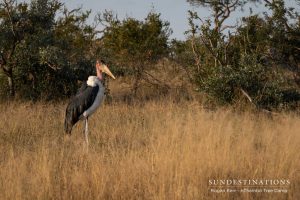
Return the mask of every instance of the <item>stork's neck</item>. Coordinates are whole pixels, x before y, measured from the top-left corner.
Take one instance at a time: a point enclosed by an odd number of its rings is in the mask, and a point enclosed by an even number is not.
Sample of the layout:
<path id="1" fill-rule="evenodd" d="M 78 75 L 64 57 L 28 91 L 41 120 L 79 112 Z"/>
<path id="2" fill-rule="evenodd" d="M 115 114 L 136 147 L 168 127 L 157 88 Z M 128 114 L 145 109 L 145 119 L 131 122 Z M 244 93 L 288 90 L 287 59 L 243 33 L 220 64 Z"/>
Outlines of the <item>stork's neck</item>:
<path id="1" fill-rule="evenodd" d="M 101 82 L 103 79 L 103 78 L 101 70 L 100 70 L 97 68 L 96 67 L 97 75 L 98 78 Z"/>

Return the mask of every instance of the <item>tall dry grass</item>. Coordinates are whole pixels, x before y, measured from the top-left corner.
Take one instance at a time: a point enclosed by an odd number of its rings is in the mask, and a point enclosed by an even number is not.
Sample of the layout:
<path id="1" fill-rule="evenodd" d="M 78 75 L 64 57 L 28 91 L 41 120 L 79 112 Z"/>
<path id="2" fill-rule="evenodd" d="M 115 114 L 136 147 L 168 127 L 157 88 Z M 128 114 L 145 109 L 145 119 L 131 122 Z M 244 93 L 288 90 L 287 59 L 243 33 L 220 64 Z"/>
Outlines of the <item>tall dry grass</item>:
<path id="1" fill-rule="evenodd" d="M 90 151 L 86 153 L 82 135 L 83 128 L 82 124 L 77 125 L 70 139 L 64 137 L 63 122 L 65 105 L 61 104 L 56 105 L 20 103 L 1 104 L 0 137 L 0 199 L 300 199 L 299 149 L 300 145 L 300 119 L 292 115 L 282 115 L 273 119 L 260 115 L 248 113 L 236 113 L 228 109 L 220 109 L 216 111 L 206 111 L 196 103 L 181 103 L 173 104 L 166 100 L 162 102 L 149 102 L 141 106 L 117 104 L 105 105 L 90 119 Z M 291 183 L 287 193 L 222 193 L 218 194 L 210 192 L 208 185 L 208 179 L 275 179 L 280 178 L 289 179 Z"/>

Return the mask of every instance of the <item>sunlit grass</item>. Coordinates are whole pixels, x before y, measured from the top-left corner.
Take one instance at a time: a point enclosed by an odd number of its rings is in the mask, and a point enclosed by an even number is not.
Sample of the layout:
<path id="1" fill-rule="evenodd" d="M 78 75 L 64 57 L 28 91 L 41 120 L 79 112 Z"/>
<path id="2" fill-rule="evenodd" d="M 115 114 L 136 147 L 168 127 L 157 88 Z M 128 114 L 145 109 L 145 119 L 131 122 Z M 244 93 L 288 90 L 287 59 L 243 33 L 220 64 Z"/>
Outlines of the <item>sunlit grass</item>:
<path id="1" fill-rule="evenodd" d="M 262 115 L 247 113 L 236 113 L 229 109 L 220 109 L 214 112 L 205 110 L 198 104 L 194 102 L 169 103 L 169 101 L 149 102 L 142 105 L 130 106 L 120 103 L 105 105 L 90 119 L 90 142 L 89 153 L 85 151 L 82 122 L 74 128 L 71 138 L 65 138 L 63 127 L 65 105 L 18 103 L 1 104 L 0 137 L 0 199 L 234 199 L 298 199 L 300 174 L 299 175 L 300 119 L 295 116 L 283 114 L 272 119 Z M 292 182 L 286 194 L 246 193 L 242 194 L 238 193 L 231 194 L 227 193 L 217 194 L 209 192 L 208 179 L 233 179 L 252 179 L 256 178 L 271 179 L 279 178 L 288 179 Z"/>

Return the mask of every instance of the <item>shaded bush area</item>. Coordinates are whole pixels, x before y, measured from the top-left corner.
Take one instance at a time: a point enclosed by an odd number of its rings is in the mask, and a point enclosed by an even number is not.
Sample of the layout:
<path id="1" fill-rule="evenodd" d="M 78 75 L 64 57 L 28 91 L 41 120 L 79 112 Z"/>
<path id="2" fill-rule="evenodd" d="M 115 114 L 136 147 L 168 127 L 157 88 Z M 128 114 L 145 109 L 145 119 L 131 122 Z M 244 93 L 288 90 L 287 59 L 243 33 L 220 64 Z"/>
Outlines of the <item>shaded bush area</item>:
<path id="1" fill-rule="evenodd" d="M 8 94 L 12 97 L 16 96 L 20 98 L 35 100 L 40 99 L 49 100 L 69 96 L 75 92 L 77 87 L 77 81 L 86 79 L 93 69 L 91 66 L 93 57 L 90 51 L 92 43 L 95 37 L 95 32 L 94 28 L 87 24 L 86 21 L 90 12 L 84 12 L 79 9 L 70 11 L 61 3 L 55 0 L 35 0 L 30 3 L 18 3 L 12 0 L 4 0 L 0 5 L 0 51 L 1 55 L 0 64 L 1 70 L 4 76 L 1 76 L 2 90 L 8 89 Z"/>
<path id="2" fill-rule="evenodd" d="M 95 19 L 95 24 L 102 25 L 101 31 L 98 26 L 92 26 L 86 22 L 91 12 L 80 9 L 69 10 L 58 0 L 33 0 L 29 3 L 19 3 L 14 0 L 3 0 L 0 4 L 0 93 L 2 97 L 9 97 L 34 100 L 55 100 L 73 95 L 81 82 L 94 72 L 94 63 L 96 58 L 102 58 L 107 62 L 114 73 L 119 77 L 124 77 L 130 87 L 128 94 L 131 98 L 135 98 L 145 82 L 164 91 L 172 88 L 172 83 L 167 83 L 159 78 L 164 72 L 157 64 L 159 60 L 168 60 L 176 66 L 180 66 L 179 76 L 188 76 L 190 90 L 205 94 L 210 101 L 223 105 L 230 104 L 241 98 L 245 98 L 256 107 L 270 110 L 292 108 L 299 107 L 300 95 L 299 91 L 300 81 L 300 71 L 299 67 L 300 53 L 300 18 L 296 9 L 287 7 L 284 0 L 272 1 L 263 0 L 241 1 L 224 1 L 214 0 L 210 1 L 194 0 L 186 1 L 193 6 L 210 8 L 212 15 L 208 18 L 199 17 L 197 12 L 188 11 L 189 30 L 185 30 L 188 38 L 184 41 L 170 40 L 171 30 L 168 22 L 161 19 L 161 15 L 152 11 L 142 21 L 129 17 L 119 20 L 116 13 L 109 11 L 98 13 Z M 254 2 L 268 10 L 264 15 L 251 14 L 241 19 L 240 23 L 233 26 L 226 25 L 226 20 L 230 18 L 232 13 Z"/>
<path id="3" fill-rule="evenodd" d="M 169 50 L 168 41 L 171 31 L 169 27 L 169 23 L 161 19 L 159 14 L 152 12 L 150 12 L 144 20 L 140 21 L 133 18 L 127 18 L 121 21 L 111 12 L 106 11 L 105 13 L 97 15 L 99 22 L 106 25 L 100 44 L 97 50 L 97 55 L 98 55 L 107 59 L 119 75 L 124 76 L 129 76 L 133 77 L 133 83 L 131 92 L 135 97 L 142 81 L 149 81 L 149 77 L 153 78 L 149 71 L 162 58 L 168 57 Z"/>
<path id="4" fill-rule="evenodd" d="M 300 101 L 299 96 L 296 90 L 290 89 L 289 93 L 284 87 L 285 83 L 282 74 L 278 73 L 271 68 L 258 63 L 256 56 L 252 55 L 251 56 L 247 55 L 242 57 L 239 64 L 235 66 L 218 67 L 211 71 L 206 76 L 196 77 L 196 82 L 200 87 L 201 89 L 209 94 L 221 104 L 231 103 L 242 95 L 244 95 L 260 107 L 269 109 L 281 107 L 286 107 L 290 101 Z M 287 99 L 285 94 L 291 94 Z"/>
<path id="5" fill-rule="evenodd" d="M 285 6 L 285 1 L 256 1 L 271 11 L 263 16 L 255 14 L 243 18 L 240 24 L 233 26 L 228 26 L 225 22 L 231 15 L 235 11 L 250 3 L 252 1 L 210 1 L 194 0 L 189 2 L 196 6 L 210 7 L 212 11 L 211 17 L 207 19 L 200 17 L 197 12 L 189 11 L 189 18 L 190 28 L 187 32 L 189 38 L 184 42 L 177 41 L 173 42 L 174 52 L 173 58 L 181 63 L 187 72 L 193 75 L 192 80 L 195 84 L 198 91 L 202 91 L 208 95 L 210 99 L 221 104 L 232 104 L 236 100 L 242 97 L 247 99 L 258 108 L 269 109 L 267 110 L 278 109 L 294 108 L 299 106 L 300 98 L 299 82 L 300 72 L 299 66 L 300 56 L 300 40 L 299 36 L 300 30 L 300 19 L 298 14 L 294 8 L 289 8 Z"/>

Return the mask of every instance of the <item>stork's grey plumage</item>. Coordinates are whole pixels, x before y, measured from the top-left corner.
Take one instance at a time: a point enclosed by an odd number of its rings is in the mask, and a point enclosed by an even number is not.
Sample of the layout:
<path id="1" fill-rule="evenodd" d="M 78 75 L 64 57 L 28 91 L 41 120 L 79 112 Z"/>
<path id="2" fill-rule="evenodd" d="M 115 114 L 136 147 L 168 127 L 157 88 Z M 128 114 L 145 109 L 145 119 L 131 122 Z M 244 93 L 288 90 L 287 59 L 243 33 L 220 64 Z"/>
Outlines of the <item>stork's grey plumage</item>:
<path id="1" fill-rule="evenodd" d="M 96 65 L 97 76 L 89 76 L 88 80 L 85 82 L 83 84 L 74 97 L 70 101 L 66 109 L 65 122 L 65 131 L 67 134 L 71 134 L 72 128 L 79 120 L 85 120 L 85 139 L 88 146 L 88 120 L 89 116 L 93 114 L 100 105 L 103 100 L 104 96 L 104 92 L 105 88 L 101 82 L 102 80 L 102 72 L 106 73 L 114 79 L 115 78 L 106 65 L 103 61 L 97 60 Z"/>
<path id="2" fill-rule="evenodd" d="M 65 123 L 65 129 L 66 133 L 71 134 L 72 127 L 81 119 L 85 118 L 84 117 L 83 115 L 85 111 L 89 109 L 93 104 L 99 91 L 99 87 L 98 85 L 93 87 L 86 84 L 88 83 L 84 82 L 83 84 L 76 94 L 70 101 L 68 105 L 66 110 Z"/>

